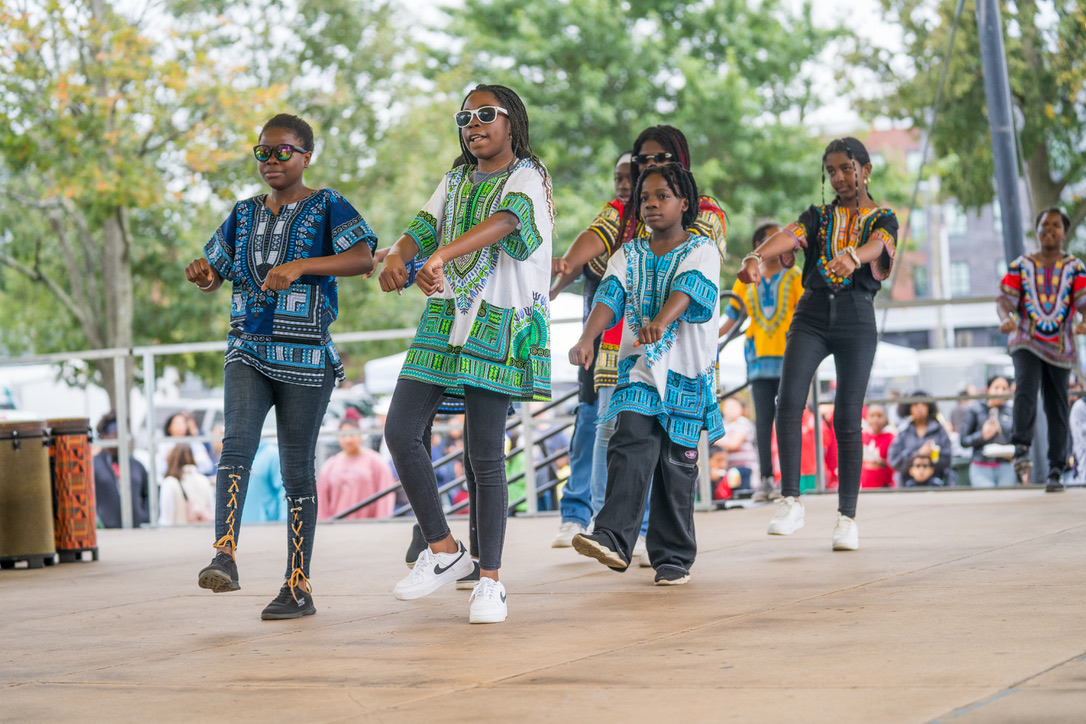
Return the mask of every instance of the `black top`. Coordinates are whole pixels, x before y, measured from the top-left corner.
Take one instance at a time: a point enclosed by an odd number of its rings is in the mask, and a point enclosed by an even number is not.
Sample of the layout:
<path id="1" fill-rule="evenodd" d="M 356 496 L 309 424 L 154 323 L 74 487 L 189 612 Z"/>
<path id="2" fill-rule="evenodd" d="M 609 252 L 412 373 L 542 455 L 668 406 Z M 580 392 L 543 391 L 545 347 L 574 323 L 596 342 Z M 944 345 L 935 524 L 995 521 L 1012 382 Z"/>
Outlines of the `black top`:
<path id="1" fill-rule="evenodd" d="M 805 289 L 834 291 L 857 290 L 874 294 L 880 290 L 882 281 L 889 276 L 897 243 L 898 221 L 893 211 L 884 208 L 862 209 L 858 219 L 848 231 L 842 227 L 847 223 L 845 209 L 835 204 L 820 206 L 812 205 L 800 215 L 798 221 L 785 227 L 795 234 L 805 248 L 802 282 Z M 826 269 L 826 265 L 849 245 L 859 248 L 873 238 L 879 238 L 885 247 L 879 258 L 872 263 L 864 264 L 847 279 L 835 279 Z M 794 264 L 794 255 L 790 252 L 781 256 L 781 263 L 788 268 Z"/>

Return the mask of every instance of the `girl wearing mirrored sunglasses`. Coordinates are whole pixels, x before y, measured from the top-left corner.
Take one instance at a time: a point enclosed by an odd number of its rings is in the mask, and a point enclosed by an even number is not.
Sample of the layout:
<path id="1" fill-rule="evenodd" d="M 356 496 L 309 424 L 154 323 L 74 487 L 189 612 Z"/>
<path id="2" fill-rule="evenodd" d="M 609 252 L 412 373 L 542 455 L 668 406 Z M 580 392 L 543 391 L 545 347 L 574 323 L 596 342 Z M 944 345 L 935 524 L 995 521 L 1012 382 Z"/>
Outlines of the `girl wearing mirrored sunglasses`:
<path id="1" fill-rule="evenodd" d="M 237 203 L 229 216 L 205 247 L 205 256 L 187 265 L 185 278 L 207 294 L 215 291 L 226 281 L 231 282 L 231 327 L 225 359 L 224 403 L 225 433 L 216 484 L 216 556 L 199 574 L 198 584 L 217 593 L 240 589 L 235 553 L 250 474 L 266 414 L 275 405 L 282 474 L 288 510 L 288 554 L 285 580 L 278 596 L 262 611 L 262 619 L 290 619 L 315 613 L 309 575 L 317 513 L 314 461 L 317 436 L 334 384 L 345 375 L 328 330 L 338 313 L 336 277 L 360 275 L 372 270 L 376 237 L 362 216 L 337 191 L 307 188 L 302 177 L 312 158 L 313 131 L 303 119 L 282 113 L 266 122 L 254 151 L 260 174 L 271 191 Z"/>
<path id="2" fill-rule="evenodd" d="M 465 400 L 466 456 L 475 480 L 480 577 L 472 592 L 469 620 L 473 623 L 498 623 L 507 616 L 506 591 L 498 579 L 508 506 L 504 461 L 504 428 L 509 401 L 547 400 L 550 396 L 548 290 L 553 219 L 550 176 L 530 148 L 528 116 L 521 100 L 511 89 L 482 84 L 469 93 L 455 119 L 464 165 L 455 165 L 385 258 L 379 281 L 384 292 L 403 289 L 408 277 L 405 265 L 418 254 L 428 258 L 414 277 L 417 285 L 430 298 L 400 374 L 385 427 L 388 446 L 428 547 L 420 553 L 410 575 L 394 587 L 397 599 L 420 598 L 474 571 L 468 551 L 451 536 L 424 438 L 426 428 L 444 395 Z"/>

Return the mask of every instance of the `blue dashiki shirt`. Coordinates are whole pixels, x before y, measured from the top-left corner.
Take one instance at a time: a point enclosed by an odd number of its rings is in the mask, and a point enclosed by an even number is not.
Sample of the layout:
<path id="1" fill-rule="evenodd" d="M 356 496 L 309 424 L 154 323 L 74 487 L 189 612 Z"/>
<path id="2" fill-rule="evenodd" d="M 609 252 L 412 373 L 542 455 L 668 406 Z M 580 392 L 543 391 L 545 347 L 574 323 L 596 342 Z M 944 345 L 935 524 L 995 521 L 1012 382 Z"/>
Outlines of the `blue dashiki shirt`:
<path id="1" fill-rule="evenodd" d="M 207 260 L 223 279 L 232 282 L 231 326 L 224 364 L 239 361 L 251 365 L 273 380 L 308 386 L 322 386 L 327 363 L 331 361 L 337 380 L 345 378 L 343 367 L 328 330 L 338 314 L 338 296 L 335 276 L 302 275 L 285 291 L 260 290 L 270 269 L 298 259 L 320 257 L 343 252 L 364 241 L 373 253 L 378 240 L 362 216 L 337 191 L 322 189 L 296 202 L 282 206 L 274 216 L 265 204 L 266 193 L 240 202 L 205 246 Z"/>
<path id="2" fill-rule="evenodd" d="M 707 429 L 710 442 L 724 435 L 723 419 L 716 399 L 716 381 L 720 256 L 716 245 L 708 237 L 691 234 L 687 241 L 660 257 L 649 248 L 650 236 L 642 236 L 620 247 L 612 256 L 594 302 L 608 306 L 614 315 L 608 324 L 623 322 L 619 353 L 618 380 L 610 406 L 600 421 L 611 419 L 625 410 L 658 419 L 672 441 L 686 447 L 697 447 L 702 428 Z M 659 342 L 646 346 L 632 346 L 641 327 L 657 315 L 672 292 L 685 292 L 692 300 L 687 308 L 667 329 Z"/>

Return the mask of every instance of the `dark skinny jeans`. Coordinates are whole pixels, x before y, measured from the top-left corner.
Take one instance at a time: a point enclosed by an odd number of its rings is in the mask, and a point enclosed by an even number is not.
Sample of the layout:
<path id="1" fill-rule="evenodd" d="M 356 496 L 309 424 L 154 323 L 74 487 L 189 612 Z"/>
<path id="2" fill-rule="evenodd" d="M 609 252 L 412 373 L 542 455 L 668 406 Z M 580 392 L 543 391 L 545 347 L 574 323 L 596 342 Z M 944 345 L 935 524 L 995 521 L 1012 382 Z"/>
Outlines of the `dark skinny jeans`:
<path id="1" fill-rule="evenodd" d="M 1033 440 L 1036 417 L 1038 390 L 1042 396 L 1048 431 L 1048 479 L 1058 479 L 1067 468 L 1070 405 L 1068 396 L 1070 370 L 1050 364 L 1032 352 L 1020 349 L 1011 354 L 1014 365 L 1016 384 L 1013 408 L 1013 425 L 1012 442 L 1016 445 L 1030 446 Z"/>
<path id="2" fill-rule="evenodd" d="M 504 435 L 510 396 L 476 387 L 465 387 L 465 468 L 470 470 L 477 489 L 473 509 L 479 541 L 479 561 L 482 570 L 500 570 L 508 506 L 505 466 Z M 435 543 L 451 535 L 424 435 L 444 395 L 444 387 L 402 378 L 397 383 L 385 428 L 385 437 L 397 471 L 426 542 Z"/>
<path id="3" fill-rule="evenodd" d="M 751 391 L 755 412 L 756 441 L 760 467 L 761 478 L 773 478 L 772 437 L 773 425 L 776 414 L 776 402 L 780 381 L 779 377 L 756 379 L 751 381 Z"/>
<path id="4" fill-rule="evenodd" d="M 776 421 L 780 464 L 782 477 L 781 491 L 784 496 L 800 496 L 801 422 L 812 379 L 819 364 L 829 355 L 834 355 L 837 381 L 833 423 L 838 446 L 839 512 L 851 518 L 855 517 L 862 463 L 862 406 L 877 345 L 873 296 L 870 292 L 850 291 L 831 293 L 824 290 L 808 289 L 803 295 L 797 307 L 787 338 L 778 397 Z"/>
<path id="5" fill-rule="evenodd" d="M 286 579 L 291 579 L 293 571 L 300 570 L 308 579 L 317 515 L 315 451 L 320 428 L 335 382 L 335 373 L 330 366 L 326 368 L 322 387 L 311 387 L 271 379 L 255 368 L 241 361 L 233 361 L 225 366 L 224 397 L 224 431 L 223 448 L 216 479 L 216 537 L 233 536 L 235 549 L 252 463 L 259 444 L 263 423 L 272 405 L 276 408 L 277 433 L 282 475 L 288 510 L 288 534 Z"/>

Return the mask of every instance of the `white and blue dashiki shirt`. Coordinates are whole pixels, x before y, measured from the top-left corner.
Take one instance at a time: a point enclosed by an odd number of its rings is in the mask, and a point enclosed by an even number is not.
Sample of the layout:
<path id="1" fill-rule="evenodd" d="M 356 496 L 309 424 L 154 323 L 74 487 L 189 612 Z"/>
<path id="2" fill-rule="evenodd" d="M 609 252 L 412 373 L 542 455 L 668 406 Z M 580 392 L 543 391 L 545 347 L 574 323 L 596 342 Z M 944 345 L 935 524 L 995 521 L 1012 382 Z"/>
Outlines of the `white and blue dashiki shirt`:
<path id="1" fill-rule="evenodd" d="M 620 247 L 608 262 L 608 268 L 595 297 L 595 303 L 607 305 L 613 313 L 609 325 L 623 319 L 617 384 L 610 405 L 601 422 L 626 411 L 656 418 L 674 443 L 696 448 L 702 428 L 707 429 L 710 443 L 724 435 L 723 419 L 716 398 L 716 367 L 717 357 L 720 254 L 715 244 L 708 237 L 692 234 L 685 242 L 661 257 L 650 250 L 650 236 L 642 236 Z M 656 316 L 670 295 L 679 290 L 691 298 L 688 308 L 666 330 L 661 340 L 651 345 L 634 347 L 639 329 Z"/>
<path id="2" fill-rule="evenodd" d="M 294 203 L 283 205 L 275 215 L 265 205 L 266 193 L 240 202 L 205 246 L 207 260 L 223 279 L 232 282 L 231 324 L 224 364 L 240 361 L 253 366 L 271 379 L 306 386 L 322 386 L 327 362 L 331 362 L 338 380 L 345 378 L 343 367 L 328 330 L 338 314 L 338 296 L 335 276 L 302 275 L 284 291 L 260 290 L 270 269 L 298 259 L 319 257 L 344 252 L 360 242 L 366 242 L 373 253 L 378 239 L 360 214 L 337 191 L 321 189 Z"/>

